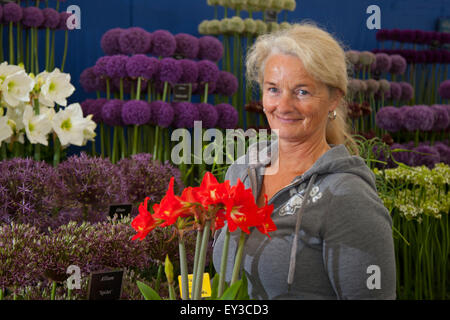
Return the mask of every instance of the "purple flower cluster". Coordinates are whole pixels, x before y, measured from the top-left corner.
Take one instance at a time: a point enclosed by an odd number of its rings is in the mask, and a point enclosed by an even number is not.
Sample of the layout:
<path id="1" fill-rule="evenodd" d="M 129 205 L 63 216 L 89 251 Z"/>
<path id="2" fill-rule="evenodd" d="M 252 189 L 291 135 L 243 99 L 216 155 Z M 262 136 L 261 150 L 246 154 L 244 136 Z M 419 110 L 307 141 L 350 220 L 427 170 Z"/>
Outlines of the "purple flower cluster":
<path id="1" fill-rule="evenodd" d="M 414 131 L 418 130 L 421 131 L 439 131 L 448 129 L 450 124 L 450 105 L 434 105 L 430 106 L 420 105 L 415 106 L 404 106 L 399 108 L 391 106 L 382 107 L 376 114 L 376 125 L 381 128 L 391 132 L 397 132 L 401 130 Z"/>
<path id="2" fill-rule="evenodd" d="M 445 44 L 450 43 L 450 33 L 442 32 L 431 31 L 417 30 L 404 30 L 394 29 L 390 30 L 386 29 L 381 29 L 376 33 L 376 37 L 377 41 L 394 41 L 402 43 L 407 43 L 424 44 L 428 45 L 433 44 Z"/>
<path id="3" fill-rule="evenodd" d="M 371 51 L 376 54 L 383 53 L 390 55 L 398 55 L 404 58 L 407 63 L 420 64 L 446 64 L 450 63 L 450 50 L 441 49 L 435 50 L 423 50 L 401 49 L 396 50 L 388 49 L 375 49 Z"/>
<path id="4" fill-rule="evenodd" d="M 1 17 L 2 22 L 8 24 L 11 22 L 15 24 L 20 23 L 25 29 L 34 28 L 44 29 L 48 28 L 52 30 L 68 30 L 67 21 L 71 15 L 65 11 L 59 12 L 52 8 L 41 8 L 34 6 L 22 7 L 14 2 L 9 2 L 0 7 Z"/>
<path id="5" fill-rule="evenodd" d="M 14 158 L 0 162 L 0 223 L 8 223 L 13 222 L 46 224 L 50 215 L 55 208 L 54 197 L 57 189 L 53 188 L 51 184 L 56 177 L 52 167 L 44 162 L 39 162 L 29 159 Z"/>
<path id="6" fill-rule="evenodd" d="M 347 59 L 349 63 L 353 64 L 356 71 L 360 70 L 364 66 L 370 66 L 370 71 L 380 73 L 404 74 L 406 70 L 408 61 L 400 54 L 396 52 L 387 50 L 373 50 L 373 52 L 363 51 L 363 52 L 352 50 L 346 52 Z"/>
<path id="7" fill-rule="evenodd" d="M 385 99 L 389 99 L 397 101 L 408 101 L 412 99 L 414 95 L 414 88 L 410 83 L 406 82 L 390 82 L 384 79 L 379 80 L 369 79 L 365 80 L 357 79 L 350 79 L 348 86 L 349 91 L 353 94 L 373 94 L 375 98 L 379 98 L 383 95 Z"/>
<path id="8" fill-rule="evenodd" d="M 413 141 L 408 143 L 402 144 L 395 143 L 390 146 L 392 156 L 395 161 L 411 166 L 420 166 L 424 165 L 431 169 L 438 163 L 450 164 L 450 147 L 447 143 L 441 142 L 437 142 L 432 146 L 427 142 L 421 142 L 416 148 Z M 387 168 L 393 168 L 398 165 L 391 159 L 386 159 L 385 155 L 380 154 L 379 160 L 387 162 Z M 382 163 L 379 167 L 384 167 Z"/>
<path id="9" fill-rule="evenodd" d="M 149 197 L 151 202 L 159 202 L 165 195 L 171 176 L 175 177 L 175 193 L 177 194 L 184 188 L 179 171 L 168 162 L 162 164 L 155 160 L 153 160 L 151 154 L 142 153 L 134 155 L 130 158 L 120 160 L 117 164 L 121 175 L 125 177 L 133 177 L 126 180 L 129 201 L 136 206 L 147 197 Z"/>
<path id="10" fill-rule="evenodd" d="M 126 101 L 115 99 L 108 100 L 104 99 L 87 99 L 81 103 L 84 116 L 93 114 L 93 120 L 97 123 L 104 123 L 110 126 L 141 125 L 147 124 L 152 125 L 157 125 L 161 127 L 166 128 L 171 126 L 175 128 L 192 128 L 194 125 L 194 121 L 201 121 L 204 128 L 213 128 L 217 127 L 227 129 L 232 129 L 236 127 L 238 120 L 238 114 L 235 108 L 228 104 L 223 103 L 216 106 L 206 103 L 175 102 L 170 103 L 159 101 L 154 101 L 150 103 L 140 100 L 132 100 Z"/>
<path id="11" fill-rule="evenodd" d="M 444 80 L 439 86 L 439 94 L 442 99 L 450 99 L 450 80 Z"/>
<path id="12" fill-rule="evenodd" d="M 147 54 L 159 57 L 167 57 L 180 56 L 187 59 L 209 60 L 217 63 L 223 56 L 223 45 L 217 38 L 209 36 L 205 36 L 198 38 L 188 34 L 182 33 L 174 35 L 166 30 L 157 30 L 151 33 L 141 28 L 135 27 L 126 29 L 118 28 L 111 29 L 104 33 L 101 39 L 101 45 L 102 49 L 106 55 L 112 55 L 123 54 L 127 55 L 142 54 Z"/>
<path id="13" fill-rule="evenodd" d="M 216 64 L 208 60 L 195 61 L 186 59 L 177 60 L 169 57 L 159 60 L 153 57 L 149 57 L 143 54 L 138 54 L 130 57 L 125 55 L 117 54 L 118 55 L 104 56 L 99 58 L 94 66 L 86 69 L 80 74 L 80 84 L 86 92 L 106 91 L 106 78 L 110 78 L 110 91 L 118 93 L 120 88 L 119 84 L 121 78 L 123 81 L 124 93 L 130 93 L 132 87 L 136 87 L 137 83 L 137 76 L 142 78 L 141 88 L 143 93 L 147 88 L 147 81 L 151 81 L 158 93 L 162 93 L 165 81 L 172 85 L 179 83 L 191 83 L 193 86 L 193 93 L 203 94 L 204 85 L 208 82 L 209 88 L 208 93 L 213 94 L 213 93 L 225 96 L 230 96 L 236 93 L 238 86 L 237 78 L 229 72 L 219 70 Z"/>

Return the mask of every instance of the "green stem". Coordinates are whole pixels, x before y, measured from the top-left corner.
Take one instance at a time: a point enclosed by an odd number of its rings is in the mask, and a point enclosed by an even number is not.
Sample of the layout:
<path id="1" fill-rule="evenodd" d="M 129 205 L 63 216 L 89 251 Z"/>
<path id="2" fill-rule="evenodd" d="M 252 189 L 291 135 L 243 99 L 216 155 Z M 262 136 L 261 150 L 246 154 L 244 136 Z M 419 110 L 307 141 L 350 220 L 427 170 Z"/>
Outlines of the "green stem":
<path id="1" fill-rule="evenodd" d="M 9 24 L 9 64 L 14 64 L 14 46 L 13 29 L 13 23 L 12 20 Z"/>
<path id="2" fill-rule="evenodd" d="M 198 265 L 199 255 L 201 247 L 201 240 L 203 235 L 203 231 L 201 230 L 197 230 L 196 243 L 195 251 L 194 256 L 193 275 L 192 288 L 191 293 L 195 292 L 196 284 L 194 280 L 195 279 L 196 279 L 198 271 Z"/>
<path id="3" fill-rule="evenodd" d="M 196 292 L 193 292 L 193 299 L 198 301 L 201 297 L 202 288 L 203 280 L 203 275 L 205 264 L 207 248 L 209 239 L 210 231 L 210 227 L 211 221 L 207 220 L 205 224 L 203 232 L 202 242 L 199 257 L 196 279 L 194 279 L 196 282 Z"/>
<path id="4" fill-rule="evenodd" d="M 67 292 L 67 296 L 66 300 L 71 300 L 72 298 L 72 290 L 70 289 L 69 288 Z"/>
<path id="5" fill-rule="evenodd" d="M 55 134 L 54 141 L 54 153 L 53 166 L 56 167 L 59 165 L 60 161 L 61 148 L 61 144 L 59 139 Z M 94 147 L 95 145 L 95 143 L 93 142 L 92 143 Z M 94 155 L 95 153 L 95 147 L 94 148 Z"/>
<path id="6" fill-rule="evenodd" d="M 64 49 L 63 58 L 61 64 L 61 72 L 63 72 L 65 65 L 67 56 L 68 46 L 68 30 L 66 30 L 65 33 L 65 40 Z"/>
<path id="7" fill-rule="evenodd" d="M 56 289 L 57 285 L 56 281 L 53 281 L 52 283 L 51 296 L 51 300 L 55 300 L 56 293 Z"/>
<path id="8" fill-rule="evenodd" d="M 179 242 L 180 263 L 181 274 L 182 284 L 182 299 L 184 300 L 188 300 L 189 298 L 189 288 L 188 275 L 187 260 L 186 253 L 185 244 L 183 239 L 180 239 Z"/>
<path id="9" fill-rule="evenodd" d="M 235 260 L 230 286 L 231 285 L 238 281 L 243 254 L 246 237 L 245 233 L 241 231 L 241 234 Z"/>
<path id="10" fill-rule="evenodd" d="M 155 291 L 158 292 L 159 292 L 160 288 L 161 279 L 162 277 L 163 267 L 162 263 L 159 263 L 157 275 L 155 287 Z"/>
<path id="11" fill-rule="evenodd" d="M 226 274 L 227 262 L 229 248 L 230 234 L 230 233 L 227 227 L 224 241 L 224 245 L 222 251 L 219 279 L 218 292 L 218 297 L 221 297 L 224 291 Z"/>
<path id="12" fill-rule="evenodd" d="M 101 154 L 102 158 L 105 158 L 105 133 L 104 122 L 100 123 L 100 130 L 101 148 Z"/>
<path id="13" fill-rule="evenodd" d="M 45 70 L 47 71 L 51 71 L 49 70 L 50 52 L 50 30 L 47 26 L 46 31 L 45 48 L 45 54 L 46 52 L 45 61 Z"/>
<path id="14" fill-rule="evenodd" d="M 138 139 L 139 127 L 138 125 L 134 125 L 133 140 L 133 144 L 132 153 L 133 155 L 137 154 L 137 145 Z"/>

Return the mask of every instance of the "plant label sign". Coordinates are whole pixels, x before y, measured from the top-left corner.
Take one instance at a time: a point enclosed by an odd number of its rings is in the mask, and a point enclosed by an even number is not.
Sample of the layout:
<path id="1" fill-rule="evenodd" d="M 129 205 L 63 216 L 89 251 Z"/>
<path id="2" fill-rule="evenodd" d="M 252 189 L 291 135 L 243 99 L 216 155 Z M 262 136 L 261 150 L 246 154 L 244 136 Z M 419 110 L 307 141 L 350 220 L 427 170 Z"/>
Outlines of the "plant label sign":
<path id="1" fill-rule="evenodd" d="M 211 297 L 212 291 L 211 286 L 209 273 L 204 273 L 203 278 L 201 297 L 205 298 L 206 297 Z M 189 292 L 189 297 L 191 297 L 192 286 L 193 278 L 193 274 L 189 274 L 188 276 Z M 182 282 L 181 275 L 179 275 L 178 278 L 179 285 L 180 291 L 180 296 L 182 296 Z"/>
<path id="2" fill-rule="evenodd" d="M 192 86 L 189 82 L 188 84 L 178 84 L 174 85 L 173 90 L 173 101 L 176 102 L 189 102 L 191 101 L 192 91 Z"/>
<path id="3" fill-rule="evenodd" d="M 88 294 L 88 300 L 119 300 L 122 292 L 122 285 L 124 270 L 116 270 L 118 271 L 98 272 L 92 273 L 90 274 Z"/>
<path id="4" fill-rule="evenodd" d="M 132 205 L 130 204 L 121 204 L 119 205 L 110 205 L 109 210 L 109 216 L 112 218 L 116 215 L 120 218 L 130 215 L 132 210 Z"/>

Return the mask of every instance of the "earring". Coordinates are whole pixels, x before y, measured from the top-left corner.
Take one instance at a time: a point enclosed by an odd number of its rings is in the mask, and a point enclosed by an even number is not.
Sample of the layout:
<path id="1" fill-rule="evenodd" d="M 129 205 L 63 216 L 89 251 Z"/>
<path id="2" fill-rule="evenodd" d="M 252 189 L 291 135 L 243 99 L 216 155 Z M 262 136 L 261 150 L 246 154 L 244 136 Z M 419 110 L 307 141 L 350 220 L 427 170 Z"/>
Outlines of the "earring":
<path id="1" fill-rule="evenodd" d="M 264 114 L 266 111 L 266 109 L 264 107 L 263 110 Z"/>
<path id="2" fill-rule="evenodd" d="M 332 113 L 331 110 L 328 114 L 328 118 L 331 120 L 335 120 L 337 116 L 337 113 L 335 109 Z"/>

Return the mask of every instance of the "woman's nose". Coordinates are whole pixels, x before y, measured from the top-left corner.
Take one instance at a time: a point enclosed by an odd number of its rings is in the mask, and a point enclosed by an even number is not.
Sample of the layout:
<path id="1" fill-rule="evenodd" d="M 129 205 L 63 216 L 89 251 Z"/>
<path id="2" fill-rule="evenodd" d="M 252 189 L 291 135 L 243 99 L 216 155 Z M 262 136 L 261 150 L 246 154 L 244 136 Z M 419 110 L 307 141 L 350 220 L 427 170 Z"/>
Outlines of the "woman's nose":
<path id="1" fill-rule="evenodd" d="M 288 92 L 284 91 L 279 97 L 279 99 L 276 107 L 278 111 L 283 112 L 289 112 L 293 110 L 292 99 L 292 95 Z"/>

